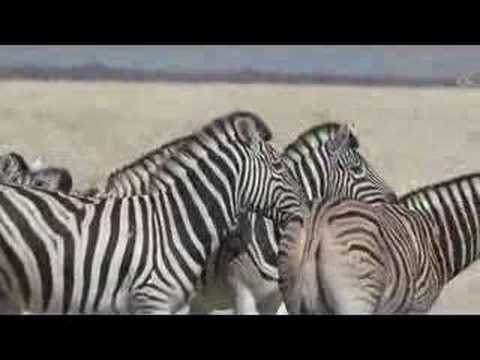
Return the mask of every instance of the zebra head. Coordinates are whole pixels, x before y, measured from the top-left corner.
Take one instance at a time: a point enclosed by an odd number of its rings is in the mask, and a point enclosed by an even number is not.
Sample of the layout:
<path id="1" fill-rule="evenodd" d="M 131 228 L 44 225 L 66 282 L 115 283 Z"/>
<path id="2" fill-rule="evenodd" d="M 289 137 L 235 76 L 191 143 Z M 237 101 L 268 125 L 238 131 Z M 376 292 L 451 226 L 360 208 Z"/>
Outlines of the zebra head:
<path id="1" fill-rule="evenodd" d="M 325 151 L 327 159 L 326 164 L 327 169 L 326 171 L 328 180 L 325 193 L 327 197 L 347 197 L 363 201 L 368 203 L 383 202 L 397 202 L 397 196 L 389 185 L 378 174 L 365 158 L 357 151 L 358 147 L 358 141 L 352 133 L 351 127 L 345 124 L 341 126 L 334 136 L 325 143 Z"/>
<path id="2" fill-rule="evenodd" d="M 295 218 L 303 219 L 303 193 L 299 186 L 290 173 L 281 155 L 270 142 L 273 134 L 264 121 L 254 114 L 249 112 L 235 112 L 229 116 L 233 128 L 240 157 L 239 180 L 237 187 L 237 214 L 247 211 L 256 211 L 272 219 L 279 224 L 283 224 Z"/>
<path id="3" fill-rule="evenodd" d="M 286 147 L 283 153 L 283 157 L 287 162 L 288 166 L 294 177 L 301 186 L 309 204 L 316 200 L 322 199 L 326 196 L 348 196 L 370 202 L 374 202 L 383 200 L 392 201 L 395 195 L 388 185 L 382 180 L 359 152 L 359 141 L 348 126 L 335 123 L 325 123 L 313 127 L 300 134 L 297 139 Z"/>
<path id="4" fill-rule="evenodd" d="M 11 152 L 0 156 L 0 182 L 9 183 L 19 183 L 24 176 L 29 172 L 29 168 L 26 162 L 22 156 L 14 152 Z"/>
<path id="5" fill-rule="evenodd" d="M 23 181 L 22 185 L 44 189 L 52 191 L 59 191 L 67 193 L 71 191 L 73 182 L 69 171 L 63 168 L 48 167 L 48 168 L 41 169 L 36 171 L 30 172 L 26 175 Z"/>

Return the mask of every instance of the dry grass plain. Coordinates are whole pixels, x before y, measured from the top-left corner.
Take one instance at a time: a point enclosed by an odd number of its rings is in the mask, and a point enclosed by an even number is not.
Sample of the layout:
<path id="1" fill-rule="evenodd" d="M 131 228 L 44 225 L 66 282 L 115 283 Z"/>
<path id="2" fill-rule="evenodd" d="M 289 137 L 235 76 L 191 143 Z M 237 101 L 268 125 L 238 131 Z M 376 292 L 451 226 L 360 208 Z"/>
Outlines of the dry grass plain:
<path id="1" fill-rule="evenodd" d="M 0 151 L 17 150 L 31 160 L 40 155 L 46 164 L 64 166 L 71 170 L 79 190 L 94 185 L 102 187 L 109 172 L 164 142 L 197 129 L 214 117 L 234 110 L 243 109 L 254 111 L 266 120 L 275 133 L 275 142 L 281 147 L 293 140 L 302 131 L 313 125 L 328 121 L 337 121 L 355 124 L 363 153 L 395 189 L 400 193 L 453 176 L 473 171 L 480 171 L 480 89 L 365 87 L 331 86 L 264 85 L 157 83 L 0 81 L 0 145 L 4 146 Z M 435 308 L 435 312 L 480 312 L 480 262 L 450 284 Z"/>

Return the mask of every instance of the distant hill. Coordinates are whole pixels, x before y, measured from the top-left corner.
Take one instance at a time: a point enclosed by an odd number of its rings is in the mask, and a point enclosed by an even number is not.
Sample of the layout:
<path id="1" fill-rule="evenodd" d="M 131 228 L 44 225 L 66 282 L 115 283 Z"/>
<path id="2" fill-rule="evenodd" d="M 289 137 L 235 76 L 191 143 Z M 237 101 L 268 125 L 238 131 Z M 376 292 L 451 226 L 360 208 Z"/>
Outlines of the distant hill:
<path id="1" fill-rule="evenodd" d="M 220 82 L 243 83 L 276 83 L 299 84 L 337 84 L 371 86 L 447 86 L 463 86 L 458 77 L 430 78 L 399 76 L 379 76 L 365 75 L 359 76 L 312 73 L 308 74 L 293 74 L 257 71 L 250 69 L 232 72 L 177 72 L 162 70 L 150 70 L 112 67 L 99 63 L 91 63 L 83 65 L 67 67 L 45 66 L 0 66 L 0 79 L 60 80 L 93 81 L 109 80 L 122 81 L 150 82 L 155 81 L 184 82 Z M 480 73 L 478 76 L 480 81 Z"/>
<path id="2" fill-rule="evenodd" d="M 0 67 L 7 66 L 72 67 L 98 62 L 114 68 L 170 71 L 177 73 L 197 73 L 240 72 L 245 69 L 252 69 L 260 72 L 290 74 L 306 73 L 325 74 L 383 76 L 387 75 L 413 77 L 442 78 L 474 73 L 480 70 L 480 46 L 381 46 L 336 45 L 320 46 L 314 45 L 222 46 L 212 45 L 172 46 L 168 45 L 154 46 L 6 46 L 0 46 Z"/>
<path id="3" fill-rule="evenodd" d="M 476 87 L 480 86 L 480 72 L 479 72 L 469 75 L 459 76 L 457 79 L 457 85 L 463 87 Z"/>

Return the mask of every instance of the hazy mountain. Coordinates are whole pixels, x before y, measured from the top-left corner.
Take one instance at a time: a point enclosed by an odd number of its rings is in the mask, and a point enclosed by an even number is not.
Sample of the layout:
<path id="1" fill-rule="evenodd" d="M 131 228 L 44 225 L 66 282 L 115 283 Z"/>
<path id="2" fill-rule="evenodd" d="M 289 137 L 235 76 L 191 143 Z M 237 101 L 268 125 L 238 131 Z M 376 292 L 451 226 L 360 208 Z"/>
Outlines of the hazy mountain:
<path id="1" fill-rule="evenodd" d="M 233 72 L 248 69 L 267 72 L 308 74 L 315 73 L 336 75 L 401 76 L 435 78 L 476 73 L 480 70 L 480 46 L 154 46 L 150 47 L 140 46 L 83 46 L 0 46 L 0 66 L 24 67 L 29 65 L 53 67 L 69 67 L 95 63 L 99 63 L 112 67 L 146 70 L 158 70 L 195 73 L 210 72 Z"/>

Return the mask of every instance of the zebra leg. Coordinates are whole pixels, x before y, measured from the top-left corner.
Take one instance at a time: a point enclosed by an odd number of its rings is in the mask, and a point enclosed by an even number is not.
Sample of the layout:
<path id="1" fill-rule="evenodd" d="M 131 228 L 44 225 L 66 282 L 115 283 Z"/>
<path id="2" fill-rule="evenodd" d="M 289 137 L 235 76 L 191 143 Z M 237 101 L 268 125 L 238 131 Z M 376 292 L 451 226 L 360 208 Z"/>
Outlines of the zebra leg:
<path id="1" fill-rule="evenodd" d="M 256 315 L 260 314 L 258 310 L 256 301 L 255 297 L 251 291 L 240 283 L 239 283 L 234 287 L 233 294 L 235 307 L 235 311 L 237 314 L 248 315 Z"/>
<path id="2" fill-rule="evenodd" d="M 206 305 L 204 304 L 205 300 L 203 298 L 201 294 L 197 293 L 195 297 L 192 300 L 190 304 L 190 314 L 207 314 L 208 312 Z"/>
<path id="3" fill-rule="evenodd" d="M 190 313 L 190 304 L 185 304 L 178 310 L 173 314 L 177 315 L 189 315 Z"/>
<path id="4" fill-rule="evenodd" d="M 158 295 L 148 286 L 142 286 L 131 293 L 128 306 L 129 313 L 137 315 L 168 315 L 176 313 L 170 303 L 165 301 L 161 301 L 156 295 Z"/>
<path id="5" fill-rule="evenodd" d="M 183 306 L 178 310 L 174 312 L 173 313 L 170 309 L 166 309 L 163 307 L 156 307 L 156 306 L 152 304 L 148 306 L 143 306 L 142 308 L 138 308 L 133 310 L 133 314 L 140 315 L 190 315 L 190 306 L 191 305 L 187 304 Z"/>
<path id="6" fill-rule="evenodd" d="M 21 307 L 17 304 L 8 296 L 6 291 L 4 290 L 0 290 L 0 314 L 22 314 Z"/>
<path id="7" fill-rule="evenodd" d="M 18 306 L 17 306 L 12 302 L 7 299 L 1 298 L 0 301 L 0 314 L 20 314 L 22 313 L 19 308 Z"/>
<path id="8" fill-rule="evenodd" d="M 289 314 L 285 304 L 283 301 L 278 309 L 277 314 L 278 315 L 287 315 Z"/>
<path id="9" fill-rule="evenodd" d="M 257 300 L 254 291 L 256 289 L 250 289 L 249 285 L 248 276 L 246 280 L 243 271 L 243 267 L 229 267 L 224 268 L 223 279 L 225 285 L 234 305 L 235 313 L 243 315 L 249 315 L 259 314 L 259 310 L 257 306 Z"/>
<path id="10" fill-rule="evenodd" d="M 186 315 L 190 314 L 190 302 L 179 301 L 174 304 L 159 299 L 156 294 L 152 293 L 151 288 L 146 287 L 137 290 L 131 297 L 129 307 L 132 314 L 153 315 Z"/>
<path id="11" fill-rule="evenodd" d="M 134 303 L 131 306 L 130 312 L 134 314 L 141 315 L 186 315 L 190 314 L 190 304 L 188 303 L 177 306 L 173 308 L 167 303 L 162 302 L 149 299 L 150 300 L 142 300 L 136 299 Z"/>
<path id="12" fill-rule="evenodd" d="M 257 300 L 257 307 L 260 314 L 268 314 L 272 315 L 277 314 L 279 308 L 282 302 L 281 294 L 276 286 L 275 289 L 268 291 L 264 294 L 258 295 L 255 296 Z M 267 286 L 265 290 L 269 290 Z"/>

